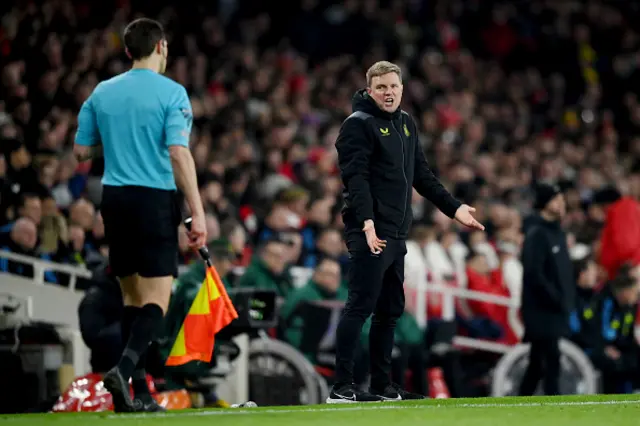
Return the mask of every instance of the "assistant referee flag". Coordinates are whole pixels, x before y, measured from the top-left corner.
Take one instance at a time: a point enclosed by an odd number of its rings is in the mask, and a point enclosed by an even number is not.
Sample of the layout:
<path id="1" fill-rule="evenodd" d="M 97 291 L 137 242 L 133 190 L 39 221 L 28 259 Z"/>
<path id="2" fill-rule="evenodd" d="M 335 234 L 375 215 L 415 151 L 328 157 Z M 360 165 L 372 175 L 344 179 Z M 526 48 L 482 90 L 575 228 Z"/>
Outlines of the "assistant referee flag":
<path id="1" fill-rule="evenodd" d="M 175 366 L 182 365 L 191 361 L 197 361 L 210 362 L 213 351 L 215 334 L 232 322 L 238 315 L 214 266 L 208 266 L 205 278 L 182 325 L 166 362 L 166 366 Z"/>

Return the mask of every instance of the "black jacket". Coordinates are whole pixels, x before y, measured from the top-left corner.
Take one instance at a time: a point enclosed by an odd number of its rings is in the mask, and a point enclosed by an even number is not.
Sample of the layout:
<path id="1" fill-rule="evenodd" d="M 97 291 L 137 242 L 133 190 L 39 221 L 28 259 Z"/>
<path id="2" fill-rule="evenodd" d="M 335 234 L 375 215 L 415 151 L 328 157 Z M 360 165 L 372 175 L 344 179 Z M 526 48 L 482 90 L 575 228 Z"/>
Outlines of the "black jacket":
<path id="1" fill-rule="evenodd" d="M 558 222 L 550 222 L 538 217 L 527 232 L 525 238 L 522 252 L 523 278 L 522 305 L 521 309 L 525 331 L 525 340 L 565 337 L 569 335 L 569 317 L 575 306 L 576 294 L 576 285 L 573 274 L 573 269 L 566 241 L 566 236 Z"/>
<path id="2" fill-rule="evenodd" d="M 578 330 L 573 330 L 580 338 L 579 343 L 586 353 L 594 359 L 603 358 L 606 346 L 612 346 L 618 349 L 623 355 L 622 362 L 629 362 L 629 358 L 637 358 L 638 344 L 635 339 L 636 305 L 625 306 L 618 303 L 608 283 L 600 293 L 591 299 L 589 304 L 576 311 L 576 315 L 581 319 Z"/>
<path id="3" fill-rule="evenodd" d="M 117 364 L 125 344 L 122 340 L 121 321 L 124 307 L 122 299 L 122 295 L 118 281 L 107 271 L 108 265 L 104 263 L 93 270 L 92 285 L 86 292 L 78 308 L 80 330 L 84 342 L 91 351 L 91 364 L 93 372 L 106 372 Z"/>
<path id="4" fill-rule="evenodd" d="M 453 218 L 461 203 L 448 192 L 430 170 L 419 142 L 417 127 L 410 115 L 399 109 L 393 113 L 388 113 L 380 109 L 364 90 L 360 90 L 353 96 L 353 114 L 346 119 L 342 125 L 336 144 L 341 175 L 344 186 L 345 205 L 343 209 L 343 219 L 347 232 L 361 230 L 366 219 L 374 219 L 377 235 L 381 238 L 406 238 L 412 219 L 411 202 L 413 186 L 423 196 L 449 217 Z"/>

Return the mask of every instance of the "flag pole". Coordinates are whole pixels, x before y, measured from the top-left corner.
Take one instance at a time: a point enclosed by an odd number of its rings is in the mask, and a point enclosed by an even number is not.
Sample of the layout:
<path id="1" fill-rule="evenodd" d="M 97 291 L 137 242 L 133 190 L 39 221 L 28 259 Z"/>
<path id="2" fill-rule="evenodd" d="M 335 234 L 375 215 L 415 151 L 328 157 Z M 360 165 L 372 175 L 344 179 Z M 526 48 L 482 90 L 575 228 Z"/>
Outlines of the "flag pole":
<path id="1" fill-rule="evenodd" d="M 205 244 L 205 246 L 199 248 L 198 251 L 201 257 L 205 262 L 208 268 L 212 266 L 212 264 L 210 256 L 208 249 Z M 188 231 L 191 231 L 192 219 L 193 221 L 192 217 L 188 217 L 183 222 L 185 226 Z"/>

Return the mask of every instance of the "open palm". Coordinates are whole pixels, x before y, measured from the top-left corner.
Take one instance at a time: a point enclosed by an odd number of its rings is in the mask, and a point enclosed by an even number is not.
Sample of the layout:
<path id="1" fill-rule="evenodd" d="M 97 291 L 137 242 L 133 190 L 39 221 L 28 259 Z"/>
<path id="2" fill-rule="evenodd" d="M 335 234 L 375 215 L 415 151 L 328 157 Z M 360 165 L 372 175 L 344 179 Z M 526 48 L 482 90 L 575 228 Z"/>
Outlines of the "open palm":
<path id="1" fill-rule="evenodd" d="M 466 204 L 462 204 L 458 209 L 455 214 L 455 220 L 464 225 L 471 228 L 483 231 L 485 230 L 485 227 L 474 218 L 472 214 L 476 211 L 476 209 Z"/>

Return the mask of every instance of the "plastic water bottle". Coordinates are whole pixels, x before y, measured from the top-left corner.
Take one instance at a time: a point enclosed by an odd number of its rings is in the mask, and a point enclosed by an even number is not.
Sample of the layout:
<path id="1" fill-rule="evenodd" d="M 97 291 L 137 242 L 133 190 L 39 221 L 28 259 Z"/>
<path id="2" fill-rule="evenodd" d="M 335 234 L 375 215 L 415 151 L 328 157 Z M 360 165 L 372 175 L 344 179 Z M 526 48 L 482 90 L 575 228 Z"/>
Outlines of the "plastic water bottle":
<path id="1" fill-rule="evenodd" d="M 430 392 L 430 397 L 434 399 L 445 399 L 450 398 L 450 394 L 444 378 L 442 370 L 437 367 L 435 368 L 430 368 L 428 371 L 429 386 Z"/>
<path id="2" fill-rule="evenodd" d="M 255 402 L 251 401 L 247 401 L 247 402 L 238 404 L 234 404 L 230 406 L 233 408 L 253 408 L 257 407 L 257 404 Z"/>

